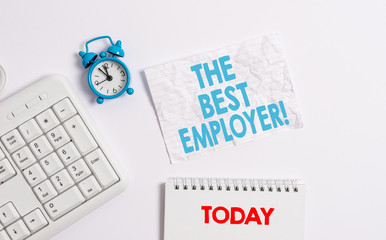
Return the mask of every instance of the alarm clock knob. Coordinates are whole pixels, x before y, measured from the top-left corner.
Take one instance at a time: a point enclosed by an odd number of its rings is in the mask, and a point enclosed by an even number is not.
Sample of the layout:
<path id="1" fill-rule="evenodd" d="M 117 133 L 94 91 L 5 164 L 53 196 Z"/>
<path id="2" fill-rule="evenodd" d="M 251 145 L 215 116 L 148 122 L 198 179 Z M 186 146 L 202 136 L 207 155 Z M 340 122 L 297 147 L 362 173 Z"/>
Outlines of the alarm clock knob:
<path id="1" fill-rule="evenodd" d="M 107 50 L 107 52 L 113 54 L 114 56 L 123 57 L 124 57 L 124 52 L 122 48 L 121 49 L 122 43 L 119 39 L 114 45 L 110 46 Z"/>
<path id="2" fill-rule="evenodd" d="M 102 58 L 105 58 L 107 55 L 105 51 L 101 51 L 103 52 L 100 52 L 99 56 Z"/>

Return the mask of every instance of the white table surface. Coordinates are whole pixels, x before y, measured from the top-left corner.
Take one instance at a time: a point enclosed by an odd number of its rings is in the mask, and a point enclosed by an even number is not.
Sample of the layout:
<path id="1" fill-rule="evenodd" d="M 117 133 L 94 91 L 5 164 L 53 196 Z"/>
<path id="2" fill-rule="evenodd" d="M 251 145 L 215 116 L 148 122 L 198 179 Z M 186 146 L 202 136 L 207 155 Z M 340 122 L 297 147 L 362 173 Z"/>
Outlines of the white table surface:
<path id="1" fill-rule="evenodd" d="M 306 239 L 385 239 L 386 211 L 385 169 L 386 121 L 386 33 L 384 29 L 386 22 L 386 1 L 345 1 L 328 0 L 322 1 L 297 0 L 263 1 L 208 1 L 204 0 L 124 1 L 2 1 L 0 3 L 0 63 L 6 68 L 10 82 L 3 99 L 42 77 L 54 73 L 61 73 L 68 77 L 127 174 L 130 182 L 126 191 L 53 238 L 54 240 L 75 239 L 103 240 L 108 239 L 163 239 L 163 196 L 161 185 L 169 176 L 246 177 L 276 178 L 294 177 L 304 179 L 308 186 L 306 212 Z M 170 165 L 168 157 L 143 70 L 152 66 L 214 49 L 264 34 L 275 31 L 280 34 L 287 53 L 293 83 L 301 108 L 305 125 L 303 129 L 283 133 L 219 152 L 208 154 L 186 163 Z M 86 82 L 86 71 L 81 66 L 78 52 L 90 38 L 107 34 L 122 41 L 126 55 L 124 59 L 132 73 L 132 84 L 136 93 L 131 97 L 125 96 L 98 106 Z M 105 50 L 106 43 L 92 45 L 95 51 Z"/>

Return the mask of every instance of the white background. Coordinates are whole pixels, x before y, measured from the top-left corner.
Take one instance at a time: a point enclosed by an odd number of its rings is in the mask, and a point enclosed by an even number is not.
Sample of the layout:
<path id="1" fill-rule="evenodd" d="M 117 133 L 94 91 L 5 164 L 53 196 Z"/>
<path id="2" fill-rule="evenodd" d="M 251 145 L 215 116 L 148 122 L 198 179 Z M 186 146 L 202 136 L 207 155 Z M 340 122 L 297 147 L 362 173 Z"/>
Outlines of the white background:
<path id="1" fill-rule="evenodd" d="M 0 62 L 7 70 L 10 83 L 3 99 L 42 77 L 52 73 L 62 73 L 68 77 L 128 176 L 130 185 L 125 192 L 56 236 L 53 240 L 76 239 L 149 239 L 162 240 L 163 228 L 163 201 L 162 184 L 169 176 L 276 177 L 294 177 L 304 179 L 308 187 L 306 211 L 306 239 L 386 239 L 386 209 L 385 171 L 386 73 L 386 4 L 385 0 L 349 1 L 324 0 L 238 1 L 177 0 L 151 1 L 8 1 L 0 0 Z M 143 70 L 152 66 L 214 49 L 270 32 L 279 32 L 287 54 L 293 83 L 303 115 L 305 125 L 303 129 L 283 133 L 219 152 L 208 154 L 186 163 L 170 165 Z M 114 40 L 121 39 L 126 55 L 124 59 L 132 73 L 133 97 L 126 96 L 98 105 L 87 84 L 86 73 L 76 52 L 84 49 L 84 44 L 89 38 L 110 34 Z M 107 42 L 90 46 L 95 51 L 105 50 Z"/>

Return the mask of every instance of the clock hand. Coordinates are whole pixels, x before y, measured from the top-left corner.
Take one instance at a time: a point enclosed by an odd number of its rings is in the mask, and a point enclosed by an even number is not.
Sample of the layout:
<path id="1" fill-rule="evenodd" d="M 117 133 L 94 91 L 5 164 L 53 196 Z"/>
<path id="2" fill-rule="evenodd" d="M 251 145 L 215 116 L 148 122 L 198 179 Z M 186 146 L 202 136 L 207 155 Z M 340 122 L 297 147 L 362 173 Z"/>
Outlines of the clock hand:
<path id="1" fill-rule="evenodd" d="M 106 79 L 102 81 L 97 83 L 96 85 L 98 86 L 102 83 L 108 80 L 109 79 Z"/>
<path id="2" fill-rule="evenodd" d="M 99 68 L 97 69 L 102 72 L 102 73 L 108 77 L 110 76 L 107 74 Z"/>
<path id="3" fill-rule="evenodd" d="M 111 76 L 110 75 L 108 72 L 107 68 L 108 69 L 109 68 L 104 65 L 103 66 L 103 67 L 105 70 L 107 74 L 107 75 Z"/>

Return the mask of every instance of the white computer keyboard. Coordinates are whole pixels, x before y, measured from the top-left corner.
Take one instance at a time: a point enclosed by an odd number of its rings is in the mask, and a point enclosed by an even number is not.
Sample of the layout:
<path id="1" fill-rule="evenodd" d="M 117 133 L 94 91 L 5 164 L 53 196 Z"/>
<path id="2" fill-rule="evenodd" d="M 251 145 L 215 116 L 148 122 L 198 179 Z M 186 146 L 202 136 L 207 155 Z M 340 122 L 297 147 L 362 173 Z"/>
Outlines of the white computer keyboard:
<path id="1" fill-rule="evenodd" d="M 0 240 L 19 240 L 23 239 L 40 240 L 48 239 L 83 216 L 87 214 L 125 189 L 126 182 L 124 177 L 87 117 L 71 87 L 65 78 L 59 75 L 53 75 L 39 81 L 0 103 Z"/>

